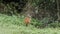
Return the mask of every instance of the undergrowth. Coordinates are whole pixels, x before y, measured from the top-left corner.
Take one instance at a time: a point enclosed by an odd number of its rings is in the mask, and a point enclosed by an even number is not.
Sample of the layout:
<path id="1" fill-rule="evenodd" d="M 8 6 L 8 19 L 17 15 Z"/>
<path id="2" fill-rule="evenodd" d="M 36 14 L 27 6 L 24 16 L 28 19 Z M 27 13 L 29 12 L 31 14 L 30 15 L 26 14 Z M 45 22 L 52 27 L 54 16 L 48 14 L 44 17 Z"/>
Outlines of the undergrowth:
<path id="1" fill-rule="evenodd" d="M 33 26 L 34 25 L 29 25 L 26 27 L 23 20 L 24 20 L 24 17 L 20 16 L 21 17 L 14 16 L 16 15 L 9 16 L 2 14 L 0 14 L 0 34 L 60 34 L 60 28 L 49 28 L 39 29 Z M 38 22 L 34 19 L 33 18 L 32 23 L 36 23 Z M 33 20 L 34 20 L 34 21 L 33 22 Z"/>

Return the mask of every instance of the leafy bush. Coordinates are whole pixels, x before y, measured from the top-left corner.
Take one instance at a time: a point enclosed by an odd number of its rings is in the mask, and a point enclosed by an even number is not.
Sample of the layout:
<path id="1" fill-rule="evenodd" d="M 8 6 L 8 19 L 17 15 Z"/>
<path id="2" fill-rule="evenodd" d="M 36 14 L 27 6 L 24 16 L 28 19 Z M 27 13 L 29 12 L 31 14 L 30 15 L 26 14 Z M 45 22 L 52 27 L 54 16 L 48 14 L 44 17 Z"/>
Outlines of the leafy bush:
<path id="1" fill-rule="evenodd" d="M 51 21 L 53 22 L 50 22 L 50 19 L 46 18 L 44 18 L 44 19 L 40 21 L 32 18 L 32 20 L 31 24 L 36 27 L 41 28 L 50 27 L 57 28 L 55 27 L 60 27 L 60 23 L 57 22 L 59 21 L 55 21 L 55 23 L 52 19 Z"/>

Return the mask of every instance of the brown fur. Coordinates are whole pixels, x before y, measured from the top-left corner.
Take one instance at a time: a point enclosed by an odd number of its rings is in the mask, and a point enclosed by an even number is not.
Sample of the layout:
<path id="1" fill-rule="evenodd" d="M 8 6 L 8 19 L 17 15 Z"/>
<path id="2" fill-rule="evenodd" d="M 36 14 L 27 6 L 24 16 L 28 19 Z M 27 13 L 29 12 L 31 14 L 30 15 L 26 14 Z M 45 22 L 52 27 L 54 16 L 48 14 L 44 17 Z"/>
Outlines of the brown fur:
<path id="1" fill-rule="evenodd" d="M 28 25 L 29 24 L 31 19 L 29 18 L 31 17 L 25 17 L 24 21 L 27 27 Z"/>

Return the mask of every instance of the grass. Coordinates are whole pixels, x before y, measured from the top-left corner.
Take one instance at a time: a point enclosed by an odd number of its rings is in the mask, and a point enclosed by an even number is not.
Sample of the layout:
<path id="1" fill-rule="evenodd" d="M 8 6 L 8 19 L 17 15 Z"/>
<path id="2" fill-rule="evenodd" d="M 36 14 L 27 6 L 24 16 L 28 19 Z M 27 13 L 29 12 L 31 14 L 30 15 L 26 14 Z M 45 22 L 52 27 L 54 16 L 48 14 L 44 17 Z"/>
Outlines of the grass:
<path id="1" fill-rule="evenodd" d="M 9 16 L 2 14 L 0 14 L 0 34 L 60 34 L 60 28 L 50 28 L 38 29 L 31 25 L 30 25 L 26 27 L 23 21 L 24 17 L 21 16 L 19 19 L 17 16 L 13 15 L 14 16 Z"/>

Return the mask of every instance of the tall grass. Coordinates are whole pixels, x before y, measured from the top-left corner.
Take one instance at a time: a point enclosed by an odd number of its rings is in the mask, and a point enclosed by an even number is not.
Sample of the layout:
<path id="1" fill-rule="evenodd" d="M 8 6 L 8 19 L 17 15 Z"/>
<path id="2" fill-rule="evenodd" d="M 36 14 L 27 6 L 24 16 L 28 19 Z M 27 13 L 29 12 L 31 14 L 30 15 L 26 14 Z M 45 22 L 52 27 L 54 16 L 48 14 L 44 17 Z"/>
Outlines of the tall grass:
<path id="1" fill-rule="evenodd" d="M 21 17 L 14 16 L 16 15 L 11 16 L 3 15 L 5 14 L 0 14 L 0 34 L 60 34 L 60 28 L 48 28 L 40 29 L 36 28 L 32 25 L 26 26 L 28 27 L 25 26 L 23 21 L 24 19 L 24 17 L 20 16 Z M 38 21 L 35 21 L 35 18 L 34 21 L 31 21 L 34 23 Z"/>

